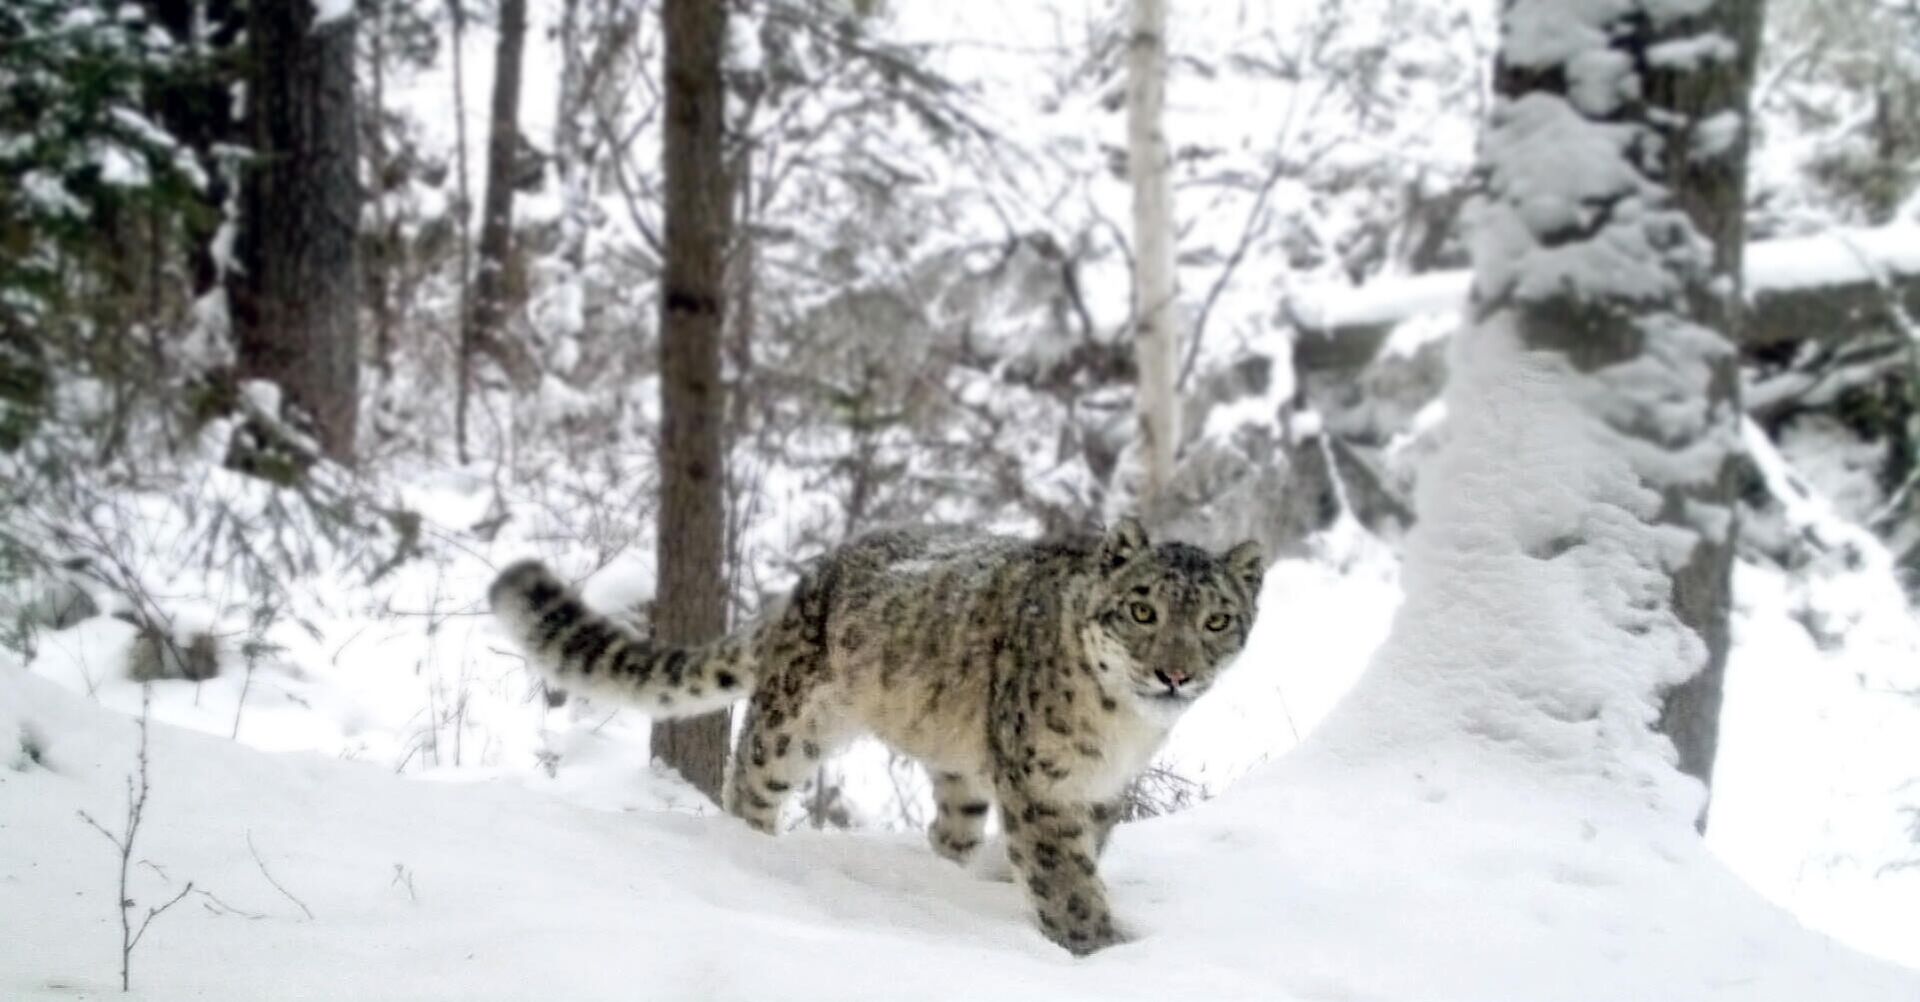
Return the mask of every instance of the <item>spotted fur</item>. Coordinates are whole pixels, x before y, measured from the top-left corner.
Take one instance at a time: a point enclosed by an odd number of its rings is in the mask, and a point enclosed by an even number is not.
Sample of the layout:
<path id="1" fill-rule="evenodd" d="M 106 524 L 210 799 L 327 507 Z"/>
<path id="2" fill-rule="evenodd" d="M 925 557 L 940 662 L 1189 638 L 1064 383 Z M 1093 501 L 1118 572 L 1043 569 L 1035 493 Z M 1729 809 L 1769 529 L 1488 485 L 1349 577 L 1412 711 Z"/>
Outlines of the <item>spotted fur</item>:
<path id="1" fill-rule="evenodd" d="M 933 779 L 937 813 L 928 835 L 936 853 L 962 862 L 978 849 L 995 805 L 1008 838 L 1010 860 L 1048 938 L 1081 955 L 1121 940 L 1096 866 L 1125 789 L 1150 759 L 1181 712 L 1210 687 L 1243 646 L 1254 617 L 1264 560 L 1257 544 L 1245 543 L 1220 556 L 1179 542 L 1151 545 L 1138 523 L 1127 518 L 1108 534 L 1035 542 L 946 530 L 888 531 L 862 537 L 826 557 L 763 619 L 697 649 L 664 648 L 590 610 L 543 566 L 525 562 L 505 570 L 490 590 L 491 605 L 556 685 L 631 703 L 658 717 L 692 716 L 750 697 L 727 796 L 728 809 L 762 831 L 773 832 L 782 803 L 824 757 L 863 732 L 923 762 Z"/>

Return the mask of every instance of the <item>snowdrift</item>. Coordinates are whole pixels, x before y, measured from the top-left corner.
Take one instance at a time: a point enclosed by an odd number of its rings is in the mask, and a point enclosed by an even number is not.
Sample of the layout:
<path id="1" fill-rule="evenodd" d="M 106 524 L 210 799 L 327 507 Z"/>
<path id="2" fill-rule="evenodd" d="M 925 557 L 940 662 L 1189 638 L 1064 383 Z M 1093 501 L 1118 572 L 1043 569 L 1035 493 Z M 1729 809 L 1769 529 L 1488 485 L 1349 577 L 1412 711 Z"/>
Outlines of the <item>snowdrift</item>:
<path id="1" fill-rule="evenodd" d="M 1225 796 L 1183 815 L 1120 828 L 1106 863 L 1118 910 L 1137 941 L 1078 962 L 1040 938 L 1016 889 L 951 866 L 910 836 L 803 832 L 768 840 L 725 816 L 586 810 L 508 783 L 434 784 L 306 754 L 273 755 L 157 724 L 151 730 L 152 795 L 137 846 L 133 896 L 141 912 L 193 881 L 198 892 L 155 922 L 133 958 L 134 997 L 231 999 L 970 998 L 1624 999 L 1901 1000 L 1920 998 L 1920 975 L 1862 957 L 1804 930 L 1731 877 L 1696 840 L 1651 831 L 1644 814 L 1604 812 L 1478 775 L 1424 776 L 1415 763 L 1347 764 L 1311 749 L 1255 773 Z M 113 849 L 76 815 L 83 810 L 117 828 L 139 737 L 135 722 L 15 668 L 0 669 L 0 996 L 67 999 L 118 994 Z"/>

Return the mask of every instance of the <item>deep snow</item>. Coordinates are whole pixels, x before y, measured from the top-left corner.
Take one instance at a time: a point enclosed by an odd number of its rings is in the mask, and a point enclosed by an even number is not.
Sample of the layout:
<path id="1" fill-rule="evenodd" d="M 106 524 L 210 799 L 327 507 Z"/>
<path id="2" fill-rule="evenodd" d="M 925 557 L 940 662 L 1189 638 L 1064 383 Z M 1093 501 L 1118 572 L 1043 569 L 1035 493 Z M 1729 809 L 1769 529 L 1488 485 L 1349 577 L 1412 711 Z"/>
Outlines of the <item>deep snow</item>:
<path id="1" fill-rule="evenodd" d="M 1693 838 L 1651 836 L 1641 819 L 1508 789 L 1470 775 L 1442 784 L 1403 762 L 1351 769 L 1311 755 L 1262 768 L 1227 795 L 1180 816 L 1121 827 L 1105 865 L 1120 913 L 1138 940 L 1079 962 L 1039 938 L 1014 887 L 955 869 L 908 835 L 800 832 L 769 840 L 724 817 L 646 809 L 624 812 L 587 809 L 504 782 L 429 784 L 303 753 L 273 755 L 155 723 L 151 732 L 153 794 L 139 839 L 133 896 L 143 909 L 190 880 L 219 899 L 194 897 L 156 922 L 134 957 L 135 998 L 771 998 L 923 997 L 1424 999 L 1914 999 L 1920 976 L 1869 960 L 1801 929 L 1730 876 Z M 82 809 L 115 826 L 138 737 L 135 723 L 31 674 L 0 668 L 0 915 L 10 934 L 0 952 L 0 993 L 11 998 L 90 998 L 114 993 L 118 945 L 111 846 L 75 816 Z M 314 913 L 311 920 L 269 883 L 247 846 L 250 838 L 273 876 Z"/>

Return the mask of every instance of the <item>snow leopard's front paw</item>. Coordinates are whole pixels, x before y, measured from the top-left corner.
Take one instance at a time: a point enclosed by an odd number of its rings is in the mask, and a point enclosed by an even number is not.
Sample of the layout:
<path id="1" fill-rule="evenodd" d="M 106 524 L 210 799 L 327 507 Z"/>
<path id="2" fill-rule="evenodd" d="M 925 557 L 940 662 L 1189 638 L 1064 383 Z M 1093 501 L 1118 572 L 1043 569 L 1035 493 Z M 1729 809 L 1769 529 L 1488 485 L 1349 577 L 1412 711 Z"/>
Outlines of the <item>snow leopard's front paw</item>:
<path id="1" fill-rule="evenodd" d="M 1087 910 L 1075 915 L 1070 904 L 1067 909 L 1052 913 L 1044 911 L 1040 915 L 1042 931 L 1053 942 L 1080 958 L 1132 940 L 1116 924 L 1111 915 L 1103 908 Z"/>

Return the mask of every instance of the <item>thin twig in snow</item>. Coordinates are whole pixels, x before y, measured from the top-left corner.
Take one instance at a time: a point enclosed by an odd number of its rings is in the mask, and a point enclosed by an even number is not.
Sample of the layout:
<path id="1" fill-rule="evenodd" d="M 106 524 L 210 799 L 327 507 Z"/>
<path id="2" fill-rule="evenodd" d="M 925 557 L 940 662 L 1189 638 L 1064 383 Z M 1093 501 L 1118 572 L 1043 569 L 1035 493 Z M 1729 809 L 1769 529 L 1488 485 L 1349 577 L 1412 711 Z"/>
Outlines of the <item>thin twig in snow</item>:
<path id="1" fill-rule="evenodd" d="M 210 912 L 217 915 L 232 914 L 251 920 L 260 920 L 267 917 L 262 914 L 249 912 L 231 905 L 205 889 L 194 889 L 194 893 L 198 894 L 205 898 L 202 905 Z"/>
<path id="2" fill-rule="evenodd" d="M 150 907 L 140 925 L 133 933 L 131 940 L 127 943 L 125 950 L 129 954 L 138 943 L 153 920 L 182 900 L 194 890 L 194 885 L 190 880 L 180 892 L 159 907 Z M 125 973 L 123 971 L 123 991 L 127 990 Z"/>
<path id="3" fill-rule="evenodd" d="M 394 876 L 389 886 L 399 886 L 405 889 L 411 902 L 418 903 L 418 898 L 414 884 L 412 872 L 403 863 L 394 863 Z"/>
<path id="4" fill-rule="evenodd" d="M 289 891 L 272 875 L 253 842 L 250 829 L 246 833 L 246 841 L 251 854 L 264 877 L 274 888 L 300 908 L 308 920 L 312 920 L 315 916 L 305 903 Z"/>
<path id="5" fill-rule="evenodd" d="M 122 933 L 121 968 L 122 992 L 130 990 L 130 961 L 133 950 L 153 920 L 176 904 L 194 889 L 190 880 L 178 895 L 157 907 L 150 907 L 136 929 L 132 923 L 131 914 L 135 904 L 129 893 L 129 873 L 132 867 L 132 854 L 150 789 L 148 770 L 148 745 L 152 687 L 148 684 L 142 686 L 142 708 L 138 723 L 137 773 L 127 778 L 127 820 L 122 834 L 115 835 L 85 811 L 76 812 L 82 820 L 106 837 L 118 850 L 120 858 L 117 899 Z M 165 876 L 158 866 L 142 859 L 143 863 Z"/>

